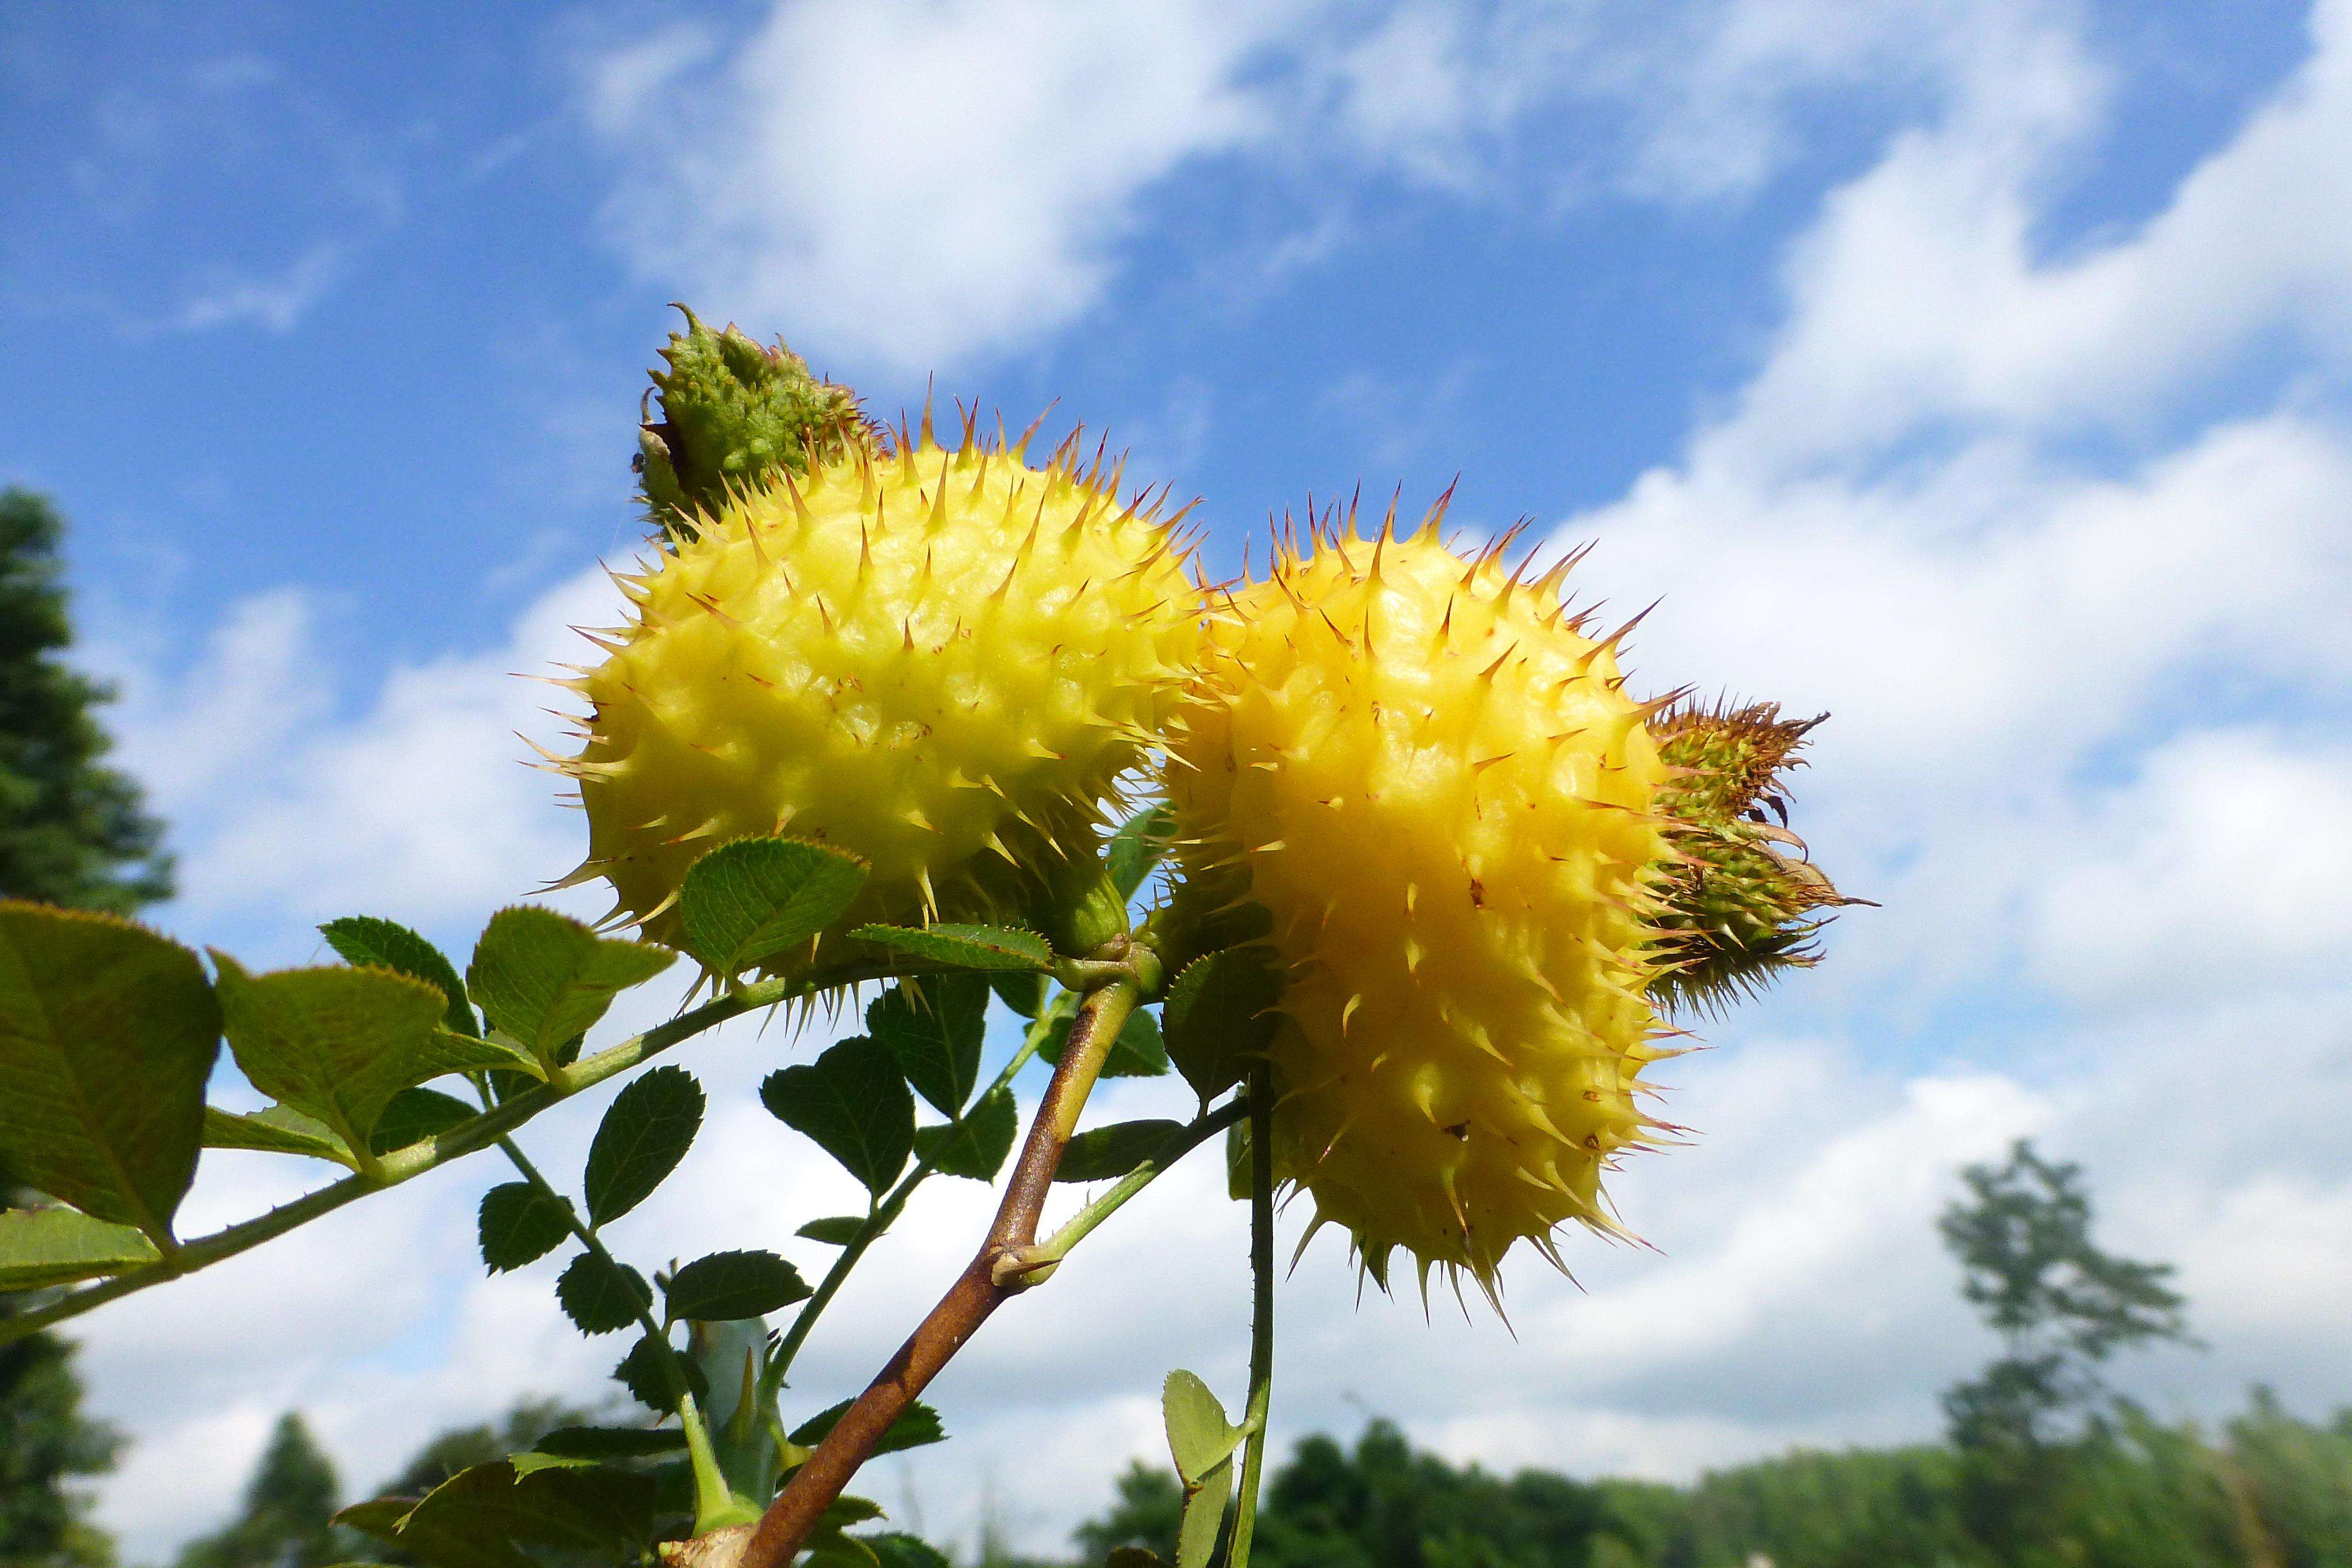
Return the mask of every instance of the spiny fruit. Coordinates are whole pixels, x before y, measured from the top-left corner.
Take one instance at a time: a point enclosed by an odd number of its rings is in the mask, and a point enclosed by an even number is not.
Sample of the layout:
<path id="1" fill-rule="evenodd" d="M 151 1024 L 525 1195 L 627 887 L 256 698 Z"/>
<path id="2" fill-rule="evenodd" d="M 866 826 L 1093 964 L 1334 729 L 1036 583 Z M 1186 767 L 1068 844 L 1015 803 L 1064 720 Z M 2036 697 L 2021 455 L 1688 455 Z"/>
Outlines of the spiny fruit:
<path id="1" fill-rule="evenodd" d="M 1286 975 L 1271 1054 L 1276 1173 L 1311 1195 L 1322 1222 L 1346 1228 L 1369 1275 L 1385 1286 L 1391 1253 L 1401 1246 L 1419 1258 L 1423 1290 L 1432 1264 L 1470 1273 L 1492 1296 L 1500 1259 L 1522 1237 L 1559 1262 L 1549 1233 L 1569 1219 L 1612 1231 L 1598 1186 L 1603 1165 L 1660 1127 L 1635 1105 L 1644 1067 L 1670 1052 L 1651 1000 L 1661 884 L 1672 851 L 1655 805 L 1671 774 L 1645 722 L 1661 708 L 1626 696 L 1610 637 L 1597 639 L 1563 610 L 1558 590 L 1569 562 L 1531 583 L 1503 568 L 1498 546 L 1465 561 L 1438 539 L 1443 503 L 1414 536 L 1359 537 L 1352 516 L 1316 521 L 1307 546 L 1279 540 L 1269 578 L 1234 592 L 1208 633 L 1192 699 L 1171 739 L 1168 780 L 1186 881 L 1169 921 L 1180 931 L 1202 906 L 1234 900 L 1259 919 Z"/>
<path id="2" fill-rule="evenodd" d="M 615 578 L 636 608 L 634 622 L 601 642 L 611 656 L 574 685 L 592 705 L 583 751 L 561 765 L 577 776 L 591 827 L 591 853 L 573 879 L 608 878 L 625 915 L 654 941 L 676 941 L 675 902 L 688 866 L 709 848 L 740 837 L 789 834 L 853 851 L 870 865 L 866 889 L 841 925 L 1015 914 L 1058 860 L 1057 845 L 1086 837 L 1128 773 L 1149 759 L 1193 653 L 1201 603 L 1177 526 L 1147 494 L 1122 505 L 1117 468 L 1081 463 L 1075 434 L 1042 469 L 1026 466 L 1022 442 L 978 439 L 970 420 L 955 450 L 937 444 L 927 416 L 920 433 L 880 452 L 859 441 L 813 457 L 803 478 L 781 469 L 703 513 L 641 573 Z"/>

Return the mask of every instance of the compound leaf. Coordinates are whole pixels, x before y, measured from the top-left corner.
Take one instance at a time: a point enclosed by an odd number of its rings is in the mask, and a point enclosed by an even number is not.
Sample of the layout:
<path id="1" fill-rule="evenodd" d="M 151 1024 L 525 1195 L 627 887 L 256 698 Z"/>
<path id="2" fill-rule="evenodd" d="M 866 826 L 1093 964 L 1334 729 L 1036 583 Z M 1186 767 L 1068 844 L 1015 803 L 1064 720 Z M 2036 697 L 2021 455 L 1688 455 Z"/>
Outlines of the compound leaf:
<path id="1" fill-rule="evenodd" d="M 709 1388 L 707 1373 L 692 1357 L 678 1355 L 665 1356 L 653 1338 L 642 1336 L 612 1373 L 639 1403 L 655 1411 L 666 1414 L 675 1413 L 678 1403 L 667 1368 L 673 1363 L 682 1370 L 691 1392 L 698 1402 L 708 1398 Z"/>
<path id="2" fill-rule="evenodd" d="M 872 1039 L 858 1036 L 835 1045 L 814 1063 L 779 1069 L 762 1083 L 760 1098 L 772 1114 L 815 1142 L 878 1197 L 890 1186 L 905 1165 L 914 1145 L 914 1100 L 890 1053 Z"/>
<path id="3" fill-rule="evenodd" d="M 318 1118 L 355 1151 L 368 1149 L 376 1122 L 397 1093 L 434 1073 L 425 1055 L 446 1010 L 446 998 L 436 987 L 388 970 L 334 967 L 288 970 L 253 977 L 232 959 L 214 952 L 225 1029 L 239 1067 L 254 1086 L 282 1103 Z"/>
<path id="4" fill-rule="evenodd" d="M 448 958 L 428 941 L 404 925 L 377 917 L 354 915 L 329 921 L 317 928 L 336 953 L 349 964 L 386 968 L 432 984 L 442 991 L 448 1003 L 444 1027 L 459 1036 L 479 1037 L 483 1032 L 464 984 Z"/>
<path id="5" fill-rule="evenodd" d="M 1162 1386 L 1163 1418 L 1172 1459 L 1188 1489 L 1195 1487 L 1229 1458 L 1244 1434 L 1231 1423 L 1221 1402 L 1200 1377 L 1185 1370 L 1170 1373 Z"/>
<path id="6" fill-rule="evenodd" d="M 1171 1136 L 1183 1130 L 1181 1122 L 1154 1119 L 1115 1123 L 1082 1131 L 1069 1141 L 1054 1179 L 1058 1182 L 1089 1182 L 1124 1176 L 1162 1146 Z"/>
<path id="7" fill-rule="evenodd" d="M 992 1182 L 1003 1165 L 1019 1131 L 1017 1107 L 1010 1089 L 1000 1089 L 982 1098 L 960 1119 L 943 1125 L 917 1129 L 914 1147 L 919 1157 L 942 1174 Z"/>
<path id="8" fill-rule="evenodd" d="M 610 1263 L 593 1252 L 583 1252 L 566 1268 L 557 1283 L 557 1297 L 565 1313 L 583 1333 L 593 1335 L 616 1331 L 637 1321 L 639 1311 L 651 1306 L 654 1294 L 641 1274 L 627 1266 Z"/>
<path id="9" fill-rule="evenodd" d="M 1259 949 L 1229 949 L 1201 959 L 1184 968 L 1171 988 L 1164 1008 L 1166 1053 L 1205 1104 L 1244 1077 L 1250 1059 L 1266 1050 L 1279 1019 L 1273 1010 L 1280 996 L 1281 980 Z"/>
<path id="10" fill-rule="evenodd" d="M 159 1259 L 161 1255 L 153 1242 L 135 1227 L 106 1222 L 66 1207 L 0 1210 L 0 1292 L 31 1290 L 114 1275 Z"/>
<path id="11" fill-rule="evenodd" d="M 678 906 L 688 950 L 713 973 L 730 976 L 769 958 L 804 945 L 848 910 L 866 878 L 866 863 L 849 853 L 786 837 L 739 839 L 705 853 L 687 872 Z"/>
<path id="12" fill-rule="evenodd" d="M 478 1219 L 478 1245 L 487 1268 L 494 1273 L 517 1269 L 549 1254 L 572 1233 L 564 1204 L 527 1182 L 512 1182 L 493 1186 L 483 1195 Z"/>
<path id="13" fill-rule="evenodd" d="M 356 1163 L 347 1145 L 323 1121 L 283 1105 L 273 1105 L 258 1112 L 236 1114 L 213 1107 L 205 1108 L 203 1135 L 205 1146 L 288 1153 L 329 1160 L 353 1168 Z"/>
<path id="14" fill-rule="evenodd" d="M 971 973 L 944 975 L 891 985 L 868 1006 L 866 1016 L 870 1036 L 888 1051 L 909 1085 L 945 1117 L 958 1117 L 976 1086 L 984 1036 L 988 984 L 983 975 Z"/>
<path id="15" fill-rule="evenodd" d="M 677 1166 L 698 1132 L 707 1101 L 698 1080 L 680 1067 L 664 1066 L 641 1075 L 620 1091 L 601 1121 L 587 1159 L 583 1185 L 591 1224 L 601 1226 L 629 1212 L 653 1192 Z"/>
<path id="16" fill-rule="evenodd" d="M 868 941 L 936 963 L 970 970 L 1047 972 L 1052 968 L 1053 954 L 1044 937 L 1019 928 L 961 924 L 937 924 L 921 929 L 874 924 L 862 926 L 849 933 L 853 938 Z"/>
<path id="17" fill-rule="evenodd" d="M 1165 1076 L 1169 1069 L 1169 1058 L 1162 1043 L 1160 1025 L 1152 1014 L 1141 1007 L 1130 1013 L 1104 1062 L 1099 1076 L 1106 1078 Z M 1050 1064 L 1058 1065 L 1076 1018 L 1066 1017 L 1054 1024 L 1040 1045 L 1038 1055 Z"/>
<path id="18" fill-rule="evenodd" d="M 494 1026 L 522 1046 L 549 1071 L 561 1064 L 561 1050 L 601 1018 L 616 993 L 653 978 L 674 963 L 674 953 L 641 942 L 599 938 L 584 925 L 540 906 L 513 906 L 495 913 L 479 939 L 466 978 L 470 990 Z"/>
<path id="19" fill-rule="evenodd" d="M 671 1318 L 708 1321 L 724 1321 L 759 1318 L 808 1297 L 812 1292 L 794 1266 L 773 1253 L 757 1250 L 712 1253 L 686 1264 L 671 1278 L 667 1288 L 667 1309 Z"/>
<path id="20" fill-rule="evenodd" d="M 0 901 L 0 1146 L 20 1181 L 105 1221 L 134 1226 L 154 1238 L 169 1237 L 171 1218 L 192 1180 L 203 1138 L 205 1086 L 218 1051 L 221 1015 L 194 954 L 141 926 L 113 917 Z"/>
<path id="21" fill-rule="evenodd" d="M 911 1402 L 881 1436 L 872 1452 L 877 1455 L 941 1443 L 947 1437 L 936 1409 L 919 1400 Z M 854 1402 L 846 1399 L 810 1418 L 790 1433 L 789 1440 L 793 1446 L 813 1448 L 821 1443 Z"/>

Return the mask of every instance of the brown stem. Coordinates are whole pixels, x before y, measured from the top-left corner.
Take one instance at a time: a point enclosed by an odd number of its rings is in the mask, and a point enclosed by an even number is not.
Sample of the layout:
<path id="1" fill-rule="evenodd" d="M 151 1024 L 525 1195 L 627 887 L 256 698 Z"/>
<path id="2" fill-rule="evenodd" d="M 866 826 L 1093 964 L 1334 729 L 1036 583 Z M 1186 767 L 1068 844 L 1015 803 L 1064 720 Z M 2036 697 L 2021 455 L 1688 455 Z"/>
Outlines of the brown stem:
<path id="1" fill-rule="evenodd" d="M 758 1522 L 736 1568 L 783 1568 L 900 1415 L 1003 1301 L 1025 1287 L 1023 1275 L 1010 1272 L 1000 1281 L 999 1266 L 1035 1242 L 1040 1219 L 1053 1180 L 1094 1081 L 1139 996 L 1135 984 L 1122 980 L 1091 993 L 1081 1005 L 994 1221 L 976 1256 L 887 1364 L 841 1417 Z"/>

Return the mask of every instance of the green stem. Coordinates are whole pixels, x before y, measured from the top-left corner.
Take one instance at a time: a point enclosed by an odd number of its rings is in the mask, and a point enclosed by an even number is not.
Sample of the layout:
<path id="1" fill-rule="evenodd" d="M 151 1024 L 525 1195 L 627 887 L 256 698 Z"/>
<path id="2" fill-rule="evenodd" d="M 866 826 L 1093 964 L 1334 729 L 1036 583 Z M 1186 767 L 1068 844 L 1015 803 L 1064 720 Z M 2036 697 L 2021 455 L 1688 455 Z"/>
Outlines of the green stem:
<path id="1" fill-rule="evenodd" d="M 1233 1100 L 1171 1133 L 1162 1144 L 1118 1182 L 1076 1214 L 1047 1240 L 1024 1251 L 1024 1265 L 1045 1266 L 1037 1272 L 1025 1274 L 1030 1284 L 1042 1283 L 1051 1266 L 1059 1262 L 1090 1232 L 1203 1141 L 1223 1131 L 1248 1112 L 1249 1103 L 1246 1098 Z"/>
<path id="2" fill-rule="evenodd" d="M 377 1159 L 375 1172 L 353 1174 L 256 1217 L 182 1245 L 164 1259 L 74 1292 L 38 1309 L 0 1321 L 0 1343 L 5 1343 L 105 1304 L 232 1258 L 373 1193 L 387 1189 L 488 1146 L 537 1115 L 699 1033 L 749 1012 L 824 988 L 881 977 L 865 967 L 798 981 L 772 980 L 744 987 L 552 1073 L 547 1082 L 514 1096 L 465 1123 Z"/>
<path id="3" fill-rule="evenodd" d="M 757 1508 L 735 1498 L 725 1481 L 685 1367 L 662 1325 L 652 1315 L 649 1303 L 636 1307 L 635 1314 L 678 1400 L 678 1416 L 688 1451 L 697 1490 L 697 1535 L 730 1524 L 747 1522 L 757 1516 Z M 560 1211 L 569 1230 L 583 1247 L 617 1277 L 623 1268 L 566 1196 L 548 1182 L 510 1137 L 499 1137 L 497 1144 L 529 1184 Z"/>
<path id="4" fill-rule="evenodd" d="M 784 1386 L 784 1378 L 813 1328 L 874 1241 L 896 1222 L 915 1190 L 935 1172 L 929 1158 L 920 1161 L 872 1210 L 857 1232 L 844 1247 L 769 1357 L 761 1387 L 771 1401 Z M 1047 1039 L 1060 1015 L 1052 1004 L 1043 1006 L 1015 1053 L 974 1104 L 1009 1085 Z"/>
<path id="5" fill-rule="evenodd" d="M 1249 1394 L 1244 1424 L 1248 1430 L 1227 1568 L 1247 1568 L 1254 1537 L 1255 1520 L 1267 1436 L 1273 1372 L 1274 1247 L 1270 1067 L 1259 1062 L 1252 1071 L 1248 1093 L 1251 1118 L 1253 1320 Z"/>

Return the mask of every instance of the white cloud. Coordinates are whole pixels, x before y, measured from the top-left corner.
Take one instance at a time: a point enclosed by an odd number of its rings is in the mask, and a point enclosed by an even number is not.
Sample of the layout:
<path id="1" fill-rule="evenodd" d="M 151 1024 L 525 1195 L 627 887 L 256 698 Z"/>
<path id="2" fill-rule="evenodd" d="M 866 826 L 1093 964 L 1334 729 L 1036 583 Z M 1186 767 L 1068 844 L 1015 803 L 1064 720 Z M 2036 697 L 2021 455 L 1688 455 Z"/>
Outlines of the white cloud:
<path id="1" fill-rule="evenodd" d="M 982 7 L 821 0 L 777 8 L 752 37 L 725 42 L 672 32 L 591 62 L 586 111 L 625 165 L 610 213 L 639 268 L 713 299 L 718 312 L 789 321 L 815 345 L 915 371 L 1034 338 L 1073 321 L 1097 300 L 1112 269 L 1114 247 L 1135 231 L 1147 188 L 1189 161 L 1236 147 L 1265 133 L 1268 108 L 1243 77 L 1255 48 L 1284 27 L 1295 5 L 1156 3 L 1108 9 L 1034 0 Z"/>
<path id="2" fill-rule="evenodd" d="M 2335 738 L 2242 730 L 2192 732 L 2167 742 L 2145 759 L 2140 776 L 2094 803 L 2071 864 L 2036 892 L 2035 964 L 2045 982 L 2068 994 L 2146 1006 L 2177 1002 L 2183 991 L 2233 992 L 2253 973 L 2272 983 L 2321 981 L 2344 973 L 2352 952 L 2352 749 Z"/>
<path id="3" fill-rule="evenodd" d="M 279 334 L 289 331 L 341 280 L 348 263 L 343 246 L 322 242 L 310 247 L 280 271 L 266 275 L 216 267 L 198 280 L 170 320 L 170 327 L 182 331 L 201 331 L 219 327 L 250 323 Z"/>
<path id="4" fill-rule="evenodd" d="M 1044 344 L 1097 308 L 1145 233 L 1152 196 L 1176 175 L 1224 161 L 1294 190 L 1297 228 L 1255 237 L 1264 256 L 1219 266 L 1217 286 L 1324 249 L 1349 183 L 1386 172 L 1462 198 L 1514 197 L 1529 179 L 1540 202 L 1602 184 L 1674 202 L 1743 199 L 1787 161 L 1801 108 L 1832 89 L 1891 105 L 1905 94 L 2080 121 L 2095 92 L 2058 5 L 1840 5 L 1716 0 L 1664 15 L 1648 5 L 1572 7 L 1520 0 L 1476 8 L 1410 3 L 1352 10 L 1320 0 L 1156 0 L 1108 9 L 1053 0 L 997 4 L 781 0 L 742 37 L 703 25 L 676 25 L 586 50 L 577 68 L 581 114 L 620 169 L 605 217 L 639 273 L 710 301 L 713 314 L 784 321 L 809 347 L 913 374 Z M 1577 116 L 1572 152 L 1558 127 L 1528 130 L 1553 110 Z"/>

